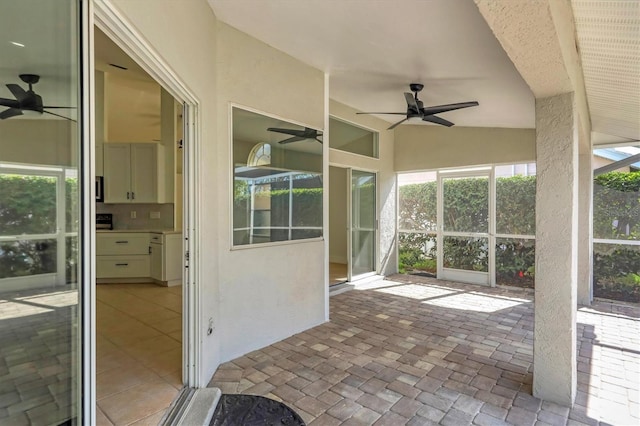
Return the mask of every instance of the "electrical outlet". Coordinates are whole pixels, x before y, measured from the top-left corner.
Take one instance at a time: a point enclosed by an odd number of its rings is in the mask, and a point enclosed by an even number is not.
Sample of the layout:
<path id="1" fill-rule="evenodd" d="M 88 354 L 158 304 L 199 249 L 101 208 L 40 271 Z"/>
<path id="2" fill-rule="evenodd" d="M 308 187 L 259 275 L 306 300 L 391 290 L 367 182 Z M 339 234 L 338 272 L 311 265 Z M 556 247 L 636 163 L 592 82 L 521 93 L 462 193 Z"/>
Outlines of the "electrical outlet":
<path id="1" fill-rule="evenodd" d="M 150 219 L 160 219 L 160 212 L 158 211 L 154 212 L 150 212 Z"/>
<path id="2" fill-rule="evenodd" d="M 131 211 L 130 214 L 131 219 L 136 219 L 137 216 L 136 211 Z"/>

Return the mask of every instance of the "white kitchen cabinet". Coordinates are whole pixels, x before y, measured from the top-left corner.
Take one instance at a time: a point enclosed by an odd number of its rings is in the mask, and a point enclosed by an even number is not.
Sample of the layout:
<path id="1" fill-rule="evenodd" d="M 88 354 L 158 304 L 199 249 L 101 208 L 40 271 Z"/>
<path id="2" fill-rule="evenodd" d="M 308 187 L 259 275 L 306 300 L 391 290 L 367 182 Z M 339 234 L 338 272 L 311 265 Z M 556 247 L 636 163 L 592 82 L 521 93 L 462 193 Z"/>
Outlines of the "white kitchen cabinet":
<path id="1" fill-rule="evenodd" d="M 141 278 L 150 277 L 149 233 L 144 232 L 140 233 L 128 232 L 98 232 L 96 238 L 96 276 L 98 279 L 119 278 Z"/>
<path id="2" fill-rule="evenodd" d="M 182 281 L 182 242 L 181 233 L 170 234 L 150 233 L 151 263 L 151 278 L 160 281 L 167 286 L 180 285 Z"/>
<path id="3" fill-rule="evenodd" d="M 166 197 L 164 173 L 164 147 L 155 143 L 108 143 L 103 146 L 104 168 L 104 203 L 166 203 Z"/>

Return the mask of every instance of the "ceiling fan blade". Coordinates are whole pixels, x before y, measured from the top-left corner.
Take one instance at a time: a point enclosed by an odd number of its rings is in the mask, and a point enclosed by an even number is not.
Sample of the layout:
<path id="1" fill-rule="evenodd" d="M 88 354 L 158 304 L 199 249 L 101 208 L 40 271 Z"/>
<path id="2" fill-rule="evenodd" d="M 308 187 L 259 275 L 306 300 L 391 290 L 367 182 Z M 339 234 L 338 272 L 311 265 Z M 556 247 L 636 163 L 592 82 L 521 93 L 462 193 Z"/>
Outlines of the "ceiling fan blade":
<path id="1" fill-rule="evenodd" d="M 52 115 L 65 119 L 75 122 L 77 121 L 71 118 L 67 117 L 54 113 L 48 111 L 44 111 L 42 112 L 48 114 Z"/>
<path id="2" fill-rule="evenodd" d="M 391 130 L 398 126 L 400 124 L 408 120 L 408 118 L 404 118 L 404 119 L 390 126 L 387 130 Z"/>
<path id="3" fill-rule="evenodd" d="M 6 86 L 11 92 L 14 96 L 18 102 L 22 102 L 28 98 L 28 94 L 27 93 L 23 88 L 16 84 L 6 84 Z"/>
<path id="4" fill-rule="evenodd" d="M 5 106 L 11 108 L 18 108 L 20 107 L 20 103 L 14 99 L 0 98 L 0 106 Z"/>
<path id="5" fill-rule="evenodd" d="M 15 116 L 22 115 L 23 115 L 22 111 L 20 109 L 12 108 L 8 108 L 0 113 L 0 119 L 7 119 Z"/>
<path id="6" fill-rule="evenodd" d="M 413 110 L 417 112 L 421 111 L 420 110 L 420 109 L 415 98 L 414 99 L 414 95 L 408 92 L 405 92 L 404 94 L 408 107 Z"/>
<path id="7" fill-rule="evenodd" d="M 301 136 L 305 133 L 304 132 L 303 130 L 299 130 L 282 128 L 275 128 L 271 127 L 266 129 L 269 131 L 276 132 L 286 134 L 297 136 Z"/>
<path id="8" fill-rule="evenodd" d="M 442 125 L 448 127 L 450 127 L 454 125 L 454 123 L 436 116 L 434 115 L 423 116 L 422 120 L 425 121 L 433 123 Z"/>
<path id="9" fill-rule="evenodd" d="M 62 106 L 43 106 L 43 108 L 48 109 L 77 109 L 77 107 L 73 107 L 69 106 L 70 107 Z"/>
<path id="10" fill-rule="evenodd" d="M 382 114 L 399 115 L 406 115 L 406 112 L 358 112 L 355 114 Z"/>
<path id="11" fill-rule="evenodd" d="M 294 142 L 301 141 L 307 139 L 307 138 L 299 136 L 295 136 L 278 142 L 280 144 L 288 144 Z"/>
<path id="12" fill-rule="evenodd" d="M 475 101 L 470 101 L 472 102 L 467 102 L 451 104 L 441 105 L 422 108 L 422 112 L 426 115 L 431 115 L 449 111 L 471 107 L 477 106 L 480 104 Z"/>

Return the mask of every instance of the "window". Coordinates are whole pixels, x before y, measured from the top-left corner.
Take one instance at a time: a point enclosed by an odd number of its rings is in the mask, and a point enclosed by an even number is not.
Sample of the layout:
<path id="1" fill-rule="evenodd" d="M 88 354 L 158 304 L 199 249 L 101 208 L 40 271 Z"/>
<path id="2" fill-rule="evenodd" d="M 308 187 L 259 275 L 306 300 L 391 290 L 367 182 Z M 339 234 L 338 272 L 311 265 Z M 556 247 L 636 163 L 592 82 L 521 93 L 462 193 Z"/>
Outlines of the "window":
<path id="1" fill-rule="evenodd" d="M 233 246 L 239 246 L 322 237 L 323 215 L 322 203 L 323 179 L 322 132 L 256 113 L 233 107 L 233 154 L 234 176 L 233 199 Z"/>
<path id="2" fill-rule="evenodd" d="M 329 134 L 330 138 L 329 143 L 331 148 L 375 158 L 379 158 L 378 151 L 378 133 L 347 123 L 332 117 L 329 120 Z"/>

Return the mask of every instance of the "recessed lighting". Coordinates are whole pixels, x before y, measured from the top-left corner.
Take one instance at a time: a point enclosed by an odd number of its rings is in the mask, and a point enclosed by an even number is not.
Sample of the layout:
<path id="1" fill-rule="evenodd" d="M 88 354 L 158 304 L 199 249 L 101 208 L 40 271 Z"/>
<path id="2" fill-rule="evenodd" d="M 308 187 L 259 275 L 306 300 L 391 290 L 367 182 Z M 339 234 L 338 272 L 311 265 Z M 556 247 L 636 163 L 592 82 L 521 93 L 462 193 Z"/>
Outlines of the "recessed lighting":
<path id="1" fill-rule="evenodd" d="M 13 41 L 11 41 L 9 42 L 15 46 L 21 47 L 25 47 L 25 45 L 21 43 Z"/>

